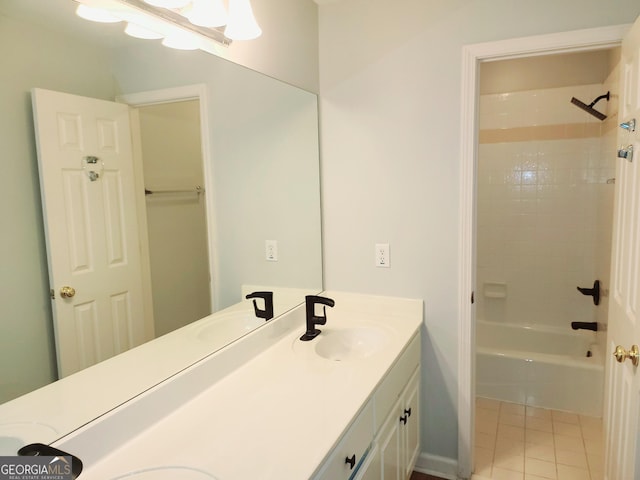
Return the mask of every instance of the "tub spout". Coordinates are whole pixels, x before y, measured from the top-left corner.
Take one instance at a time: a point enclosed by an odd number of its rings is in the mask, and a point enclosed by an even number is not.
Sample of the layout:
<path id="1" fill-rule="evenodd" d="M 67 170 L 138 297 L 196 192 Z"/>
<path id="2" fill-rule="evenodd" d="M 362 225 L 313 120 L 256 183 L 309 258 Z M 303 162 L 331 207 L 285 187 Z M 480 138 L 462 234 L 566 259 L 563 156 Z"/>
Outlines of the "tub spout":
<path id="1" fill-rule="evenodd" d="M 597 331 L 597 322 L 571 322 L 571 328 L 574 330 L 582 329 L 594 331 Z"/>

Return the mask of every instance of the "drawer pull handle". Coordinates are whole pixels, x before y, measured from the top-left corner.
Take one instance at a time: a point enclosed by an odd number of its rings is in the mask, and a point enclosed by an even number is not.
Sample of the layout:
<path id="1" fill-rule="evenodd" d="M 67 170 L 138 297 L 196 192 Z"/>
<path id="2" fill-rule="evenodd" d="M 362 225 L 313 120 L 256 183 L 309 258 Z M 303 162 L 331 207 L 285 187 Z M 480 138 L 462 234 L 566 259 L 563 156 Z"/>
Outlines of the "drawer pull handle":
<path id="1" fill-rule="evenodd" d="M 408 416 L 409 417 L 411 416 L 412 410 L 410 406 L 409 408 L 404 410 L 404 414 Z"/>
<path id="2" fill-rule="evenodd" d="M 400 421 L 404 424 L 406 425 L 408 417 L 408 416 L 406 413 L 404 416 L 400 417 Z"/>
<path id="3" fill-rule="evenodd" d="M 345 462 L 345 464 L 349 464 L 350 465 L 350 469 L 353 469 L 356 463 L 356 455 L 354 454 L 353 453 L 352 457 L 346 457 Z"/>

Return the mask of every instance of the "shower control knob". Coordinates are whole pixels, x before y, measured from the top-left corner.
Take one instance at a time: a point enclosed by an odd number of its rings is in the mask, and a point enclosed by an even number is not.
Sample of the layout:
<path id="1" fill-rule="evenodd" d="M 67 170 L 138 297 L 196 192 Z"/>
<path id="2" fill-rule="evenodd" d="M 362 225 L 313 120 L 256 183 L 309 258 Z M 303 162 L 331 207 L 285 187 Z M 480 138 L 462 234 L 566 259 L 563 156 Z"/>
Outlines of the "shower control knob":
<path id="1" fill-rule="evenodd" d="M 630 146 L 624 147 L 619 149 L 617 154 L 618 158 L 623 158 L 631 162 L 633 158 L 633 145 L 628 145 Z"/>
<path id="2" fill-rule="evenodd" d="M 625 122 L 624 122 L 620 124 L 620 128 L 624 129 L 630 132 L 634 132 L 636 127 L 636 122 L 635 118 Z"/>
<path id="3" fill-rule="evenodd" d="M 640 350 L 637 345 L 632 345 L 629 351 L 625 350 L 621 345 L 618 345 L 615 350 L 613 354 L 616 359 L 619 363 L 623 363 L 627 359 L 631 359 L 633 365 L 638 366 L 640 359 Z"/>

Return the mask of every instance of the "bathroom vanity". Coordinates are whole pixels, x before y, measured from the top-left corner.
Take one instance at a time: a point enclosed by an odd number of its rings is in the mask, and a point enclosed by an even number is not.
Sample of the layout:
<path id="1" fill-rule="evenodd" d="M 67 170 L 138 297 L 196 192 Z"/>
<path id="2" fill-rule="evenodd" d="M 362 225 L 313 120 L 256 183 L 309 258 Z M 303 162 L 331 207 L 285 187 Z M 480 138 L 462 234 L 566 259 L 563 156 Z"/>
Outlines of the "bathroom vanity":
<path id="1" fill-rule="evenodd" d="M 316 338 L 308 342 L 299 341 L 305 329 L 305 306 L 301 305 L 217 352 L 71 434 L 55 442 L 53 446 L 80 458 L 85 465 L 80 479 L 197 479 L 244 480 L 252 478 L 286 480 L 315 479 L 319 480 L 370 479 L 409 478 L 419 450 L 419 390 L 420 328 L 422 321 L 422 301 L 324 291 L 323 296 L 335 299 L 335 308 L 326 311 L 327 321 Z"/>

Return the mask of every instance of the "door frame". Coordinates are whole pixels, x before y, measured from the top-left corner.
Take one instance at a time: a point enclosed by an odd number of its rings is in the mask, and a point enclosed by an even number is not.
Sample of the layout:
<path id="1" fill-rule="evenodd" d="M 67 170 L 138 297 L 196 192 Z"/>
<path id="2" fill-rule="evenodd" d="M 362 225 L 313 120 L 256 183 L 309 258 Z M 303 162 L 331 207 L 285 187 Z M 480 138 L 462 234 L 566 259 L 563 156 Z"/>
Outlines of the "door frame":
<path id="1" fill-rule="evenodd" d="M 479 64 L 484 62 L 543 55 L 605 49 L 619 46 L 630 25 L 611 26 L 467 45 L 462 48 L 460 151 L 460 174 L 459 195 L 460 203 L 458 256 L 459 260 L 458 275 L 458 477 L 466 479 L 471 477 L 473 469 L 473 444 L 475 408 L 475 305 L 470 302 L 475 288 L 476 260 L 476 188 L 478 139 Z"/>
<path id="2" fill-rule="evenodd" d="M 191 100 L 199 100 L 201 149 L 203 168 L 206 215 L 207 244 L 209 268 L 209 288 L 211 311 L 215 311 L 218 297 L 217 244 L 216 238 L 215 218 L 214 183 L 213 160 L 210 142 L 210 124 L 208 112 L 208 101 L 207 88 L 205 84 L 196 84 L 177 87 L 118 95 L 116 101 L 127 104 L 132 107 L 137 107 Z M 141 194 L 138 200 L 137 210 L 141 213 L 140 232 L 145 275 L 148 282 L 147 286 L 149 293 L 148 298 L 151 298 L 149 251 L 145 196 Z M 144 189 L 140 146 L 138 142 L 134 142 L 134 159 L 137 165 L 137 174 L 138 190 L 143 193 Z"/>

